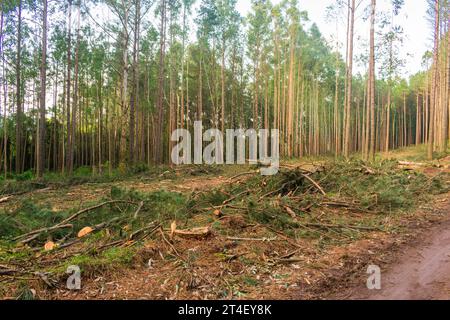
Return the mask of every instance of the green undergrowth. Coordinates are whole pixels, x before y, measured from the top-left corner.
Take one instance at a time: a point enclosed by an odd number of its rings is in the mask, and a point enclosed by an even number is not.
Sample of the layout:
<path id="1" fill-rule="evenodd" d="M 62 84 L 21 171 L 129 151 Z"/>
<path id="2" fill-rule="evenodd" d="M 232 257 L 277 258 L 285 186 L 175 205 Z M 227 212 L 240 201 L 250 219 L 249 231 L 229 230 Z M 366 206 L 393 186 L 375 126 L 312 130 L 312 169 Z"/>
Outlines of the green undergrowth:
<path id="1" fill-rule="evenodd" d="M 142 243 L 140 239 L 131 247 L 116 246 L 100 249 L 105 245 L 117 241 L 125 243 L 132 235 L 146 227 L 159 226 L 168 229 L 172 221 L 177 221 L 179 228 L 201 227 L 210 224 L 214 232 L 227 236 L 252 238 L 253 234 L 244 234 L 246 225 L 261 225 L 293 239 L 308 239 L 317 242 L 318 247 L 348 243 L 364 237 L 364 233 L 376 230 L 385 231 L 385 217 L 395 217 L 404 212 L 413 210 L 418 204 L 429 199 L 433 195 L 449 191 L 448 177 L 441 175 L 430 177 L 420 173 L 399 168 L 396 161 L 384 160 L 369 164 L 359 160 L 346 161 L 336 160 L 317 164 L 311 172 L 300 169 L 282 169 L 278 175 L 265 177 L 257 173 L 247 175 L 238 182 L 223 185 L 211 190 L 195 191 L 189 194 L 161 190 L 145 193 L 130 189 L 111 187 L 110 194 L 100 201 L 88 204 L 80 208 L 55 213 L 49 205 L 39 205 L 29 200 L 24 201 L 12 211 L 0 214 L 0 265 L 30 265 L 29 261 L 34 261 L 36 253 L 47 254 L 43 252 L 43 245 L 50 240 L 61 245 L 77 239 L 77 233 L 84 227 L 103 226 L 81 240 L 82 247 L 78 246 L 76 254 L 69 254 L 49 265 L 45 269 L 60 274 L 70 265 L 78 265 L 85 272 L 94 274 L 96 270 L 104 271 L 132 264 L 136 252 Z M 104 205 L 84 213 L 71 221 L 72 227 L 40 232 L 38 236 L 24 246 L 19 246 L 15 238 L 40 228 L 49 228 L 62 222 L 79 210 L 112 201 L 121 201 Z M 183 173 L 181 177 L 198 175 L 219 174 L 224 171 L 220 168 L 200 170 L 195 168 Z M 218 210 L 224 216 L 240 218 L 244 221 L 218 220 L 213 212 Z M 166 171 L 170 175 L 180 176 L 175 171 Z M 31 268 L 39 268 L 39 264 L 33 263 Z"/>
<path id="2" fill-rule="evenodd" d="M 93 252 L 77 255 L 72 257 L 60 264 L 52 268 L 47 270 L 55 274 L 64 274 L 69 266 L 78 266 L 81 272 L 86 276 L 93 275 L 97 273 L 119 270 L 124 267 L 132 265 L 135 259 L 136 252 L 134 248 L 112 248 L 100 253 Z"/>
<path id="3" fill-rule="evenodd" d="M 170 192 L 162 190 L 144 194 L 136 191 L 119 188 L 114 186 L 111 190 L 109 197 L 99 202 L 89 204 L 84 207 L 86 208 L 111 201 L 124 201 L 105 205 L 85 213 L 70 222 L 74 228 L 54 230 L 48 233 L 44 232 L 32 243 L 41 243 L 50 237 L 54 241 L 75 234 L 86 226 L 93 227 L 100 224 L 110 222 L 108 229 L 118 237 L 123 236 L 145 226 L 150 222 L 172 221 L 176 219 L 184 219 L 186 212 L 185 208 L 186 196 L 180 193 Z M 0 239 L 10 239 L 40 228 L 48 228 L 57 225 L 73 215 L 78 210 L 69 210 L 56 213 L 49 207 L 36 205 L 30 200 L 24 200 L 19 207 L 12 212 L 0 214 Z M 141 201 L 143 205 L 134 219 L 134 215 Z M 128 232 L 123 230 L 123 225 L 127 225 Z"/>
<path id="4" fill-rule="evenodd" d="M 397 161 L 380 161 L 367 165 L 361 161 L 348 162 L 337 162 L 327 165 L 323 171 L 319 172 L 313 176 L 327 192 L 330 197 L 337 198 L 352 199 L 352 201 L 357 202 L 362 209 L 373 210 L 379 212 L 391 212 L 392 210 L 409 209 L 420 201 L 428 200 L 429 196 L 445 192 L 449 189 L 442 176 L 430 177 L 415 171 L 409 171 L 398 168 Z"/>
<path id="5" fill-rule="evenodd" d="M 409 211 L 433 195 L 446 192 L 450 189 L 445 176 L 429 177 L 421 173 L 400 169 L 396 161 L 384 160 L 369 164 L 359 160 L 346 161 L 336 160 L 317 167 L 312 174 L 302 170 L 283 169 L 278 175 L 267 177 L 255 175 L 242 183 L 202 194 L 188 205 L 198 213 L 203 212 L 205 208 L 218 208 L 228 214 L 242 212 L 248 221 L 270 226 L 292 237 L 298 237 L 306 234 L 315 237 L 321 234 L 317 227 L 307 228 L 303 224 L 318 224 L 316 213 L 321 216 L 321 224 L 325 218 L 327 223 L 340 225 L 353 224 L 370 228 L 383 228 L 383 216 Z M 331 231 L 351 239 L 359 233 L 349 227 Z M 353 221 L 347 213 L 357 213 L 359 218 Z M 325 232 L 330 232 L 325 226 Z"/>
<path id="6" fill-rule="evenodd" d="M 0 196 L 21 194 L 41 189 L 51 186 L 61 187 L 68 186 L 81 185 L 89 183 L 94 184 L 100 184 L 124 181 L 139 180 L 147 181 L 154 180 L 175 180 L 187 177 L 194 177 L 210 175 L 219 175 L 228 170 L 232 172 L 235 167 L 221 166 L 214 166 L 206 167 L 195 165 L 172 168 L 168 166 L 149 167 L 144 164 L 131 167 L 124 171 L 115 168 L 110 174 L 106 169 L 103 173 L 93 172 L 92 167 L 82 167 L 78 168 L 70 175 L 53 172 L 47 172 L 42 179 L 37 180 L 35 175 L 32 171 L 28 171 L 22 174 L 8 174 L 6 181 L 4 176 L 0 176 Z"/>
<path id="7" fill-rule="evenodd" d="M 391 151 L 387 153 L 380 153 L 377 157 L 381 159 L 394 159 L 406 161 L 417 162 L 429 162 L 427 157 L 427 153 L 428 145 L 423 144 L 423 145 L 414 146 L 406 147 Z M 434 160 L 429 163 L 437 164 L 440 159 L 447 157 L 450 153 L 450 146 L 446 152 L 434 152 Z"/>
<path id="8" fill-rule="evenodd" d="M 73 227 L 40 232 L 38 236 L 24 246 L 20 245 L 19 241 L 27 238 L 14 239 L 32 231 L 48 228 L 57 225 L 75 214 L 78 210 L 71 210 L 55 213 L 48 207 L 35 205 L 32 201 L 25 201 L 14 211 L 0 214 L 0 265 L 20 265 L 35 271 L 40 270 L 39 256 L 44 257 L 54 252 L 43 252 L 44 244 L 49 241 L 62 245 L 76 241 L 78 232 L 85 227 L 94 228 L 94 232 L 83 238 L 79 244 L 69 248 L 75 252 L 56 259 L 50 264 L 45 264 L 45 270 L 62 276 L 69 265 L 77 265 L 86 274 L 117 269 L 132 263 L 135 258 L 136 249 L 142 244 L 138 236 L 132 239 L 137 241 L 132 247 L 122 247 L 133 235 L 139 235 L 140 230 L 150 231 L 153 227 L 157 228 L 159 224 L 167 226 L 174 220 L 186 220 L 188 212 L 186 208 L 187 198 L 183 194 L 161 190 L 149 193 L 142 193 L 132 190 L 113 187 L 108 197 L 99 202 L 86 204 L 86 209 L 106 202 L 121 201 L 105 205 L 82 214 L 69 223 Z M 111 243 L 115 244 L 108 248 L 103 248 Z M 37 261 L 30 266 L 29 261 Z M 98 230 L 94 227 L 102 225 Z"/>

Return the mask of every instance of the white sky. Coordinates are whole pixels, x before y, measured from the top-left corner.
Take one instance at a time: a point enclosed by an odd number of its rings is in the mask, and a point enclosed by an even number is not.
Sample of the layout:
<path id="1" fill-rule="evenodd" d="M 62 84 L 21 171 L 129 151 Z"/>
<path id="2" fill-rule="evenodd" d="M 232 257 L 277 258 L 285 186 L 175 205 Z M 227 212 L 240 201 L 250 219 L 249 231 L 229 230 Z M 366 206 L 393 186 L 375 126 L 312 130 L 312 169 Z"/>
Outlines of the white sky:
<path id="1" fill-rule="evenodd" d="M 399 54 L 406 58 L 407 63 L 404 72 L 405 75 L 414 74 L 422 68 L 422 57 L 425 52 L 430 46 L 430 37 L 431 31 L 425 17 L 427 8 L 426 0 L 405 0 L 405 4 L 396 22 L 403 27 L 406 37 L 403 48 Z M 336 31 L 336 27 L 334 22 L 326 23 L 325 12 L 326 8 L 334 2 L 334 0 L 299 0 L 301 10 L 307 11 L 311 22 L 315 22 L 318 26 L 324 37 L 328 40 L 335 37 Z M 355 56 L 359 54 L 358 40 L 358 36 L 366 40 L 369 34 L 368 21 L 359 18 L 356 24 L 356 29 L 357 35 L 355 38 L 356 51 Z M 245 16 L 252 6 L 250 0 L 238 0 L 238 10 Z M 378 0 L 378 10 L 389 10 L 390 6 L 390 0 Z M 339 31 L 341 44 L 345 41 L 346 26 L 343 22 Z M 362 10 L 370 1 L 364 0 L 357 15 L 361 16 L 363 12 Z M 280 0 L 271 0 L 276 4 Z M 342 55 L 345 56 L 345 50 Z M 345 44 L 341 47 L 345 48 Z"/>

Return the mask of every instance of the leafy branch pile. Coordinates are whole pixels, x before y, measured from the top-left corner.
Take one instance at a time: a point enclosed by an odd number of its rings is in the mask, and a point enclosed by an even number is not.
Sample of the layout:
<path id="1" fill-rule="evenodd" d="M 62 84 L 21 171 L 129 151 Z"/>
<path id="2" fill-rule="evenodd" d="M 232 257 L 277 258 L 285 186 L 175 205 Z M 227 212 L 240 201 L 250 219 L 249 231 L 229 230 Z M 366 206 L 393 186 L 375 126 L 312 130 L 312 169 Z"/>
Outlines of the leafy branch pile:
<path id="1" fill-rule="evenodd" d="M 56 213 L 50 208 L 38 206 L 30 201 L 26 201 L 14 211 L 0 216 L 0 275 L 38 277 L 50 285 L 49 275 L 40 270 L 51 270 L 62 275 L 67 265 L 74 264 L 95 271 L 130 263 L 136 256 L 137 249 L 148 241 L 156 241 L 168 249 L 171 256 L 182 261 L 184 253 L 176 248 L 180 243 L 174 239 L 174 235 L 184 237 L 209 235 L 234 241 L 270 241 L 275 238 L 280 238 L 297 247 L 299 239 L 317 240 L 321 243 L 347 243 L 367 232 L 387 231 L 382 217 L 410 209 L 430 195 L 448 191 L 448 179 L 441 175 L 431 177 L 399 167 L 396 161 L 385 161 L 369 165 L 360 161 L 337 161 L 309 167 L 283 167 L 277 176 L 262 177 L 256 169 L 231 177 L 229 182 L 214 190 L 194 191 L 190 194 L 185 194 L 162 191 L 143 193 L 112 187 L 108 197 L 85 208 Z M 262 238 L 254 238 L 262 234 L 255 231 L 243 231 L 242 225 L 266 230 Z M 195 168 L 188 168 L 188 174 L 205 174 Z M 226 221 L 234 218 L 241 218 L 241 226 Z M 177 225 L 186 228 L 179 231 Z M 170 170 L 166 174 L 177 174 Z"/>
<path id="2" fill-rule="evenodd" d="M 289 227 L 297 228 L 302 225 L 298 220 L 312 217 L 311 212 L 324 211 L 339 209 L 340 216 L 344 212 L 362 213 L 368 215 L 386 214 L 409 209 L 421 201 L 426 200 L 429 195 L 443 193 L 449 189 L 445 179 L 441 174 L 431 178 L 421 173 L 400 168 L 397 161 L 383 161 L 369 165 L 362 161 L 355 160 L 350 162 L 344 161 L 337 161 L 315 166 L 311 169 L 307 169 L 288 167 L 283 168 L 278 176 L 262 177 L 254 173 L 251 178 L 233 181 L 227 188 L 201 194 L 191 199 L 190 208 L 196 213 L 214 210 L 220 215 L 238 212 L 246 212 L 245 216 L 249 221 L 271 225 L 280 231 L 286 232 Z M 320 222 L 312 222 L 311 226 L 321 227 Z M 353 226 L 357 229 L 372 229 L 362 226 Z"/>

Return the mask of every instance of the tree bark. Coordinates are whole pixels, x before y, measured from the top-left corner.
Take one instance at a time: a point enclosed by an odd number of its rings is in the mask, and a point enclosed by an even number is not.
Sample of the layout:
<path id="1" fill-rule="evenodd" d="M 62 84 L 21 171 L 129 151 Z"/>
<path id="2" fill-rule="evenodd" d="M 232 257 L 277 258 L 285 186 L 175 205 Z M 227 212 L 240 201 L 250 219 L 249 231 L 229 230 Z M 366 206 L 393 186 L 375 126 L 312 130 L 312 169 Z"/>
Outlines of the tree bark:
<path id="1" fill-rule="evenodd" d="M 155 124 L 155 129 L 154 133 L 155 137 L 154 152 L 154 160 L 156 164 L 162 164 L 163 160 L 163 148 L 164 144 L 163 137 L 164 109 L 165 73 L 165 58 L 166 36 L 166 0 L 161 0 L 161 10 L 160 33 L 160 47 L 159 60 L 158 83 L 157 103 L 156 107 L 157 117 Z"/>
<path id="2" fill-rule="evenodd" d="M 19 0 L 18 8 L 17 27 L 17 41 L 16 64 L 16 150 L 15 167 L 16 173 L 23 173 L 22 162 L 22 151 L 23 137 L 22 139 L 23 131 L 23 113 L 22 109 L 21 70 L 22 37 L 22 0 Z"/>
<path id="3" fill-rule="evenodd" d="M 353 65 L 353 58 L 354 36 L 354 26 L 355 20 L 356 0 L 352 0 L 350 10 L 350 19 L 348 53 L 348 58 L 347 81 L 346 99 L 345 108 L 345 113 L 344 146 L 344 155 L 347 159 L 350 154 L 350 149 L 351 143 L 350 139 L 351 125 L 351 115 L 352 93 Z"/>
<path id="4" fill-rule="evenodd" d="M 376 139 L 375 126 L 375 24 L 376 4 L 376 0 L 371 0 L 371 17 L 370 40 L 370 76 L 369 83 L 371 89 L 370 92 L 370 99 L 369 103 L 370 109 L 370 137 L 369 158 L 371 161 L 375 160 Z"/>
<path id="5" fill-rule="evenodd" d="M 37 169 L 36 174 L 38 179 L 43 178 L 45 159 L 46 133 L 46 82 L 47 60 L 47 0 L 43 0 L 42 28 L 42 54 L 40 76 L 40 104 L 39 113 L 40 115 L 38 129 L 39 127 L 37 154 Z"/>
<path id="6" fill-rule="evenodd" d="M 439 55 L 440 17 L 440 0 L 435 0 L 435 17 L 434 40 L 433 62 L 432 73 L 432 80 L 431 89 L 429 119 L 429 126 L 428 141 L 427 156 L 429 160 L 433 159 L 434 148 L 435 144 L 435 124 L 436 126 L 435 117 L 435 113 L 437 105 L 437 99 L 436 92 L 438 71 Z"/>

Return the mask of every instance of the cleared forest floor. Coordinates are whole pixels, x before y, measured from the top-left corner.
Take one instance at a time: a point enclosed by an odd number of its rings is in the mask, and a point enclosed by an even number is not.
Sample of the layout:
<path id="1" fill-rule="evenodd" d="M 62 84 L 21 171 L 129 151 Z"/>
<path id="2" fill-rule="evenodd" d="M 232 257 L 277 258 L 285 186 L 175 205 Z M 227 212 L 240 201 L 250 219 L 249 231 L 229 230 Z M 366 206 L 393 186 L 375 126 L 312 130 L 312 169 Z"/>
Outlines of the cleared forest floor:
<path id="1" fill-rule="evenodd" d="M 368 264 L 387 265 L 396 259 L 398 250 L 433 226 L 450 218 L 449 207 L 450 157 L 431 163 L 422 160 L 420 148 L 411 148 L 383 155 L 384 160 L 370 165 L 357 160 L 346 162 L 323 158 L 285 162 L 280 174 L 274 177 L 261 177 L 256 167 L 185 167 L 138 174 L 132 177 L 108 181 L 83 181 L 30 186 L 28 181 L 18 185 L 4 184 L 0 204 L 0 297 L 7 299 L 303 299 L 354 297 L 354 290 L 360 282 L 364 284 Z M 81 267 L 82 290 L 77 291 L 66 290 L 67 268 L 71 264 Z M 87 235 L 80 237 L 79 231 L 89 227 Z M 44 250 L 44 244 L 50 244 L 51 250 Z"/>

